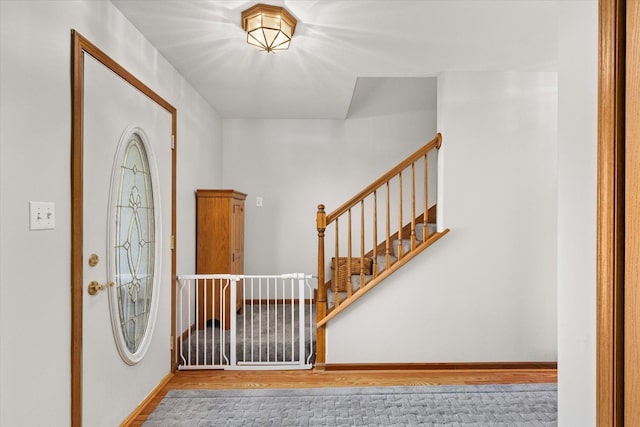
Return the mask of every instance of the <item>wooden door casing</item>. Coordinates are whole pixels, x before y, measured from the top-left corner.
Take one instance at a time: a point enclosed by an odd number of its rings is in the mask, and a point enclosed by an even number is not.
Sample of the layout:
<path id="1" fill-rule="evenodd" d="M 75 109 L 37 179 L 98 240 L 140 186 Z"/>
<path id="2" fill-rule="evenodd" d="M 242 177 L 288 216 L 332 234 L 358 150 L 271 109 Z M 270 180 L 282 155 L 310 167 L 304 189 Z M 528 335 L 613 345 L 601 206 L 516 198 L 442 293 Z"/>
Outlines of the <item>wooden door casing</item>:
<path id="1" fill-rule="evenodd" d="M 640 0 L 599 0 L 599 88 L 598 111 L 598 203 L 597 320 L 597 425 L 603 427 L 636 426 L 640 424 L 640 275 L 638 258 L 640 254 L 640 111 Z"/>
<path id="2" fill-rule="evenodd" d="M 626 38 L 625 119 L 625 251 L 624 336 L 624 425 L 628 427 L 640 425 L 640 254 L 640 0 L 626 0 Z"/>

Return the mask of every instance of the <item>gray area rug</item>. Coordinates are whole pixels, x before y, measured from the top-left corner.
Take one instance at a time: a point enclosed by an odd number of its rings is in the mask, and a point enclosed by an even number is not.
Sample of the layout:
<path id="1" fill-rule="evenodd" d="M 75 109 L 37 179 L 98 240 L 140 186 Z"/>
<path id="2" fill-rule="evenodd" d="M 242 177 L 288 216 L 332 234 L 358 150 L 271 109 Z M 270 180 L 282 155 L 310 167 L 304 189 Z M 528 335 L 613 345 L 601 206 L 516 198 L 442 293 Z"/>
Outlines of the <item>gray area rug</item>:
<path id="1" fill-rule="evenodd" d="M 426 386 L 289 389 L 215 390 L 172 390 L 162 400 L 143 425 L 149 427 L 184 426 L 461 426 L 557 426 L 557 384 L 523 384 L 516 385 Z"/>

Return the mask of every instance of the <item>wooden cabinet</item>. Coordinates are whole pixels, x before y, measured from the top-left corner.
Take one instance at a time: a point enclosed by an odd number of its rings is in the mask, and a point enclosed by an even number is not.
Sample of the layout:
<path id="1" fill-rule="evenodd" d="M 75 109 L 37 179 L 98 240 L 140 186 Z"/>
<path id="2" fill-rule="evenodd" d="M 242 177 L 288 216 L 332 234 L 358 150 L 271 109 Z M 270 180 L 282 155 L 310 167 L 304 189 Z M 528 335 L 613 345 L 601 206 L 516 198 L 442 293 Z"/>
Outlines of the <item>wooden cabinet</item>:
<path id="1" fill-rule="evenodd" d="M 243 274 L 244 246 L 244 203 L 246 194 L 233 190 L 206 190 L 198 189 L 196 193 L 196 274 Z M 225 329 L 229 329 L 231 316 L 241 308 L 243 296 L 241 281 L 237 286 L 237 298 L 234 305 L 230 300 L 230 287 L 222 288 L 224 284 L 208 282 L 198 289 L 198 323 L 203 327 L 205 322 L 213 318 L 221 322 Z"/>

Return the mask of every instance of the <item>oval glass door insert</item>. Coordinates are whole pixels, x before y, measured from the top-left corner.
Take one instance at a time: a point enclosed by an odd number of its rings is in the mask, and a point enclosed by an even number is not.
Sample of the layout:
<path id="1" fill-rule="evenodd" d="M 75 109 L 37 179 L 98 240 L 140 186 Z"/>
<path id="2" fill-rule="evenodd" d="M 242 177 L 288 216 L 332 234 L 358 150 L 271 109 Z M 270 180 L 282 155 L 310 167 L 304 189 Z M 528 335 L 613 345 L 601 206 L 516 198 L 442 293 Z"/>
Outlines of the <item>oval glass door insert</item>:
<path id="1" fill-rule="evenodd" d="M 128 364 L 133 365 L 143 358 L 150 341 L 156 316 L 160 270 L 159 244 L 160 240 L 160 225 L 159 192 L 155 190 L 157 179 L 155 164 L 148 140 L 141 128 L 127 128 L 122 136 L 118 148 L 112 173 L 109 227 L 109 278 L 115 285 L 109 289 L 110 314 L 117 347 L 122 359 Z"/>

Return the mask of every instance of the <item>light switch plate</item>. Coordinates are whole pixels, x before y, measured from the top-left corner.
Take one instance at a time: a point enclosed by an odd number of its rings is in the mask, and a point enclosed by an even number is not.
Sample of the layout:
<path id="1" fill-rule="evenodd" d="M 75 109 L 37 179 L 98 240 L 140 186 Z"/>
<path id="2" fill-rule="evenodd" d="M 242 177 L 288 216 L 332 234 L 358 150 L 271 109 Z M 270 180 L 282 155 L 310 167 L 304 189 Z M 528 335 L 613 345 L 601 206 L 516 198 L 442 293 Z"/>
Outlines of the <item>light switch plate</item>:
<path id="1" fill-rule="evenodd" d="M 55 229 L 55 202 L 40 202 L 30 201 L 30 230 L 36 230 Z"/>

